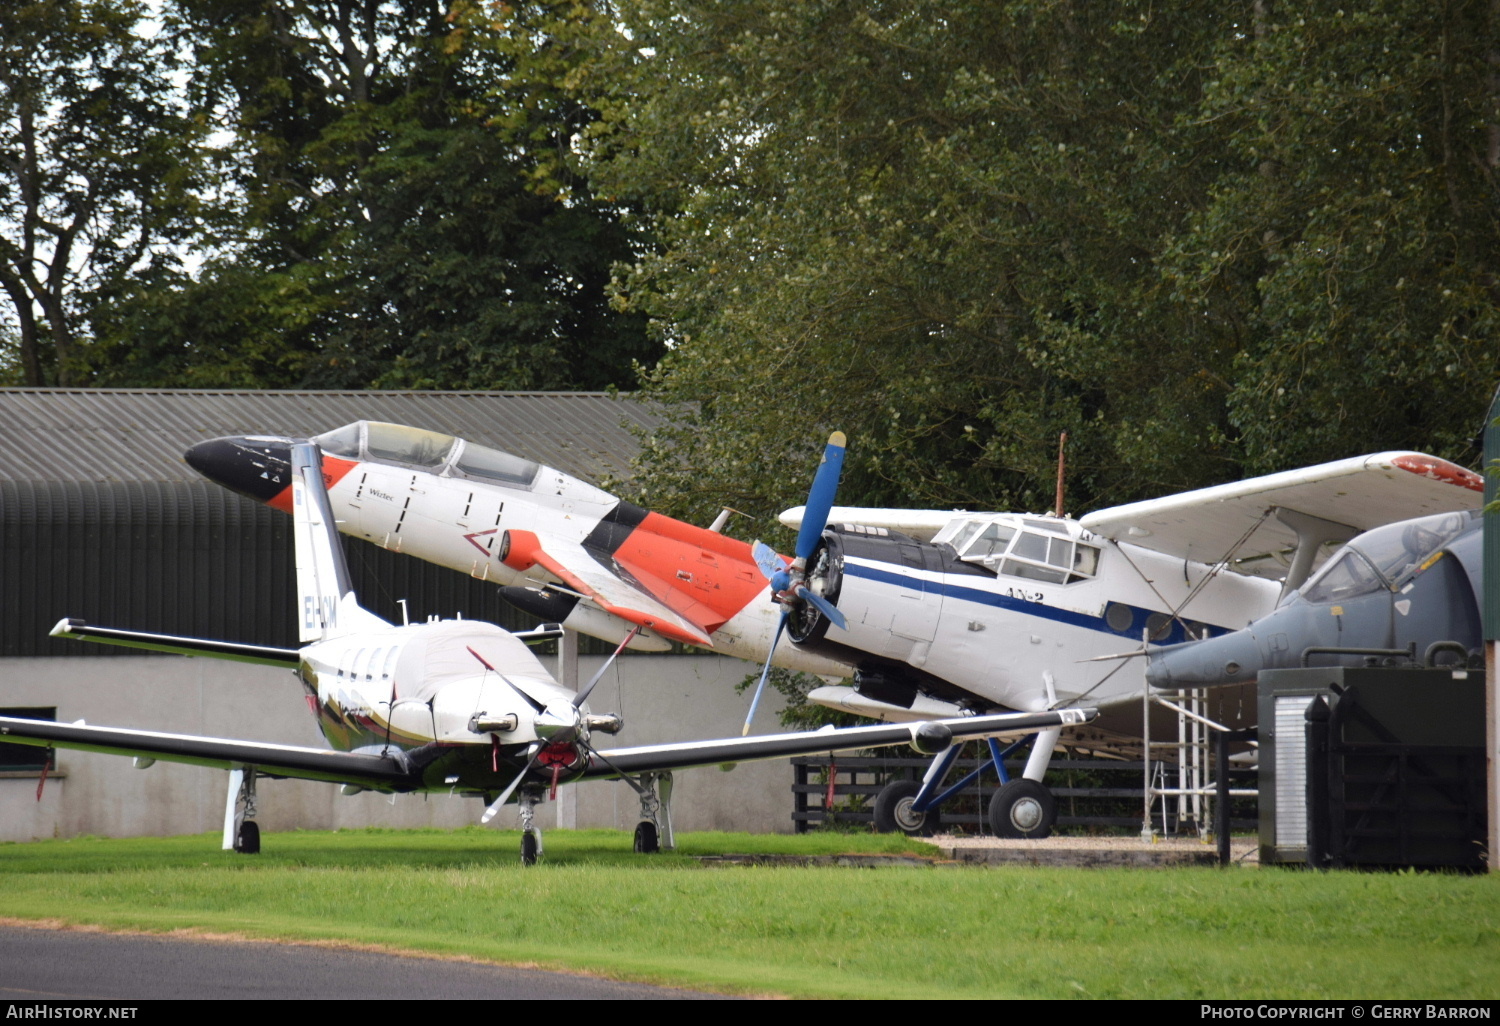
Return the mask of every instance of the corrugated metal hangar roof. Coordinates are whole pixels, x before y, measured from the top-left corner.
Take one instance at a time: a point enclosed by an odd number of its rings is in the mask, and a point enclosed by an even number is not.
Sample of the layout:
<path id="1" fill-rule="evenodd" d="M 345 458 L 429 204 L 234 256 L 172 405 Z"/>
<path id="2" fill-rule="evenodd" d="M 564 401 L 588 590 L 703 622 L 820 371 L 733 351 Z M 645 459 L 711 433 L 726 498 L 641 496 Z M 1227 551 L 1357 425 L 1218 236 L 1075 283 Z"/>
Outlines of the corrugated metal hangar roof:
<path id="1" fill-rule="evenodd" d="M 64 615 L 112 626 L 291 647 L 296 644 L 290 518 L 204 480 L 181 459 L 186 448 L 207 438 L 238 434 L 315 435 L 361 419 L 396 422 L 452 434 L 544 463 L 589 481 L 626 476 L 639 443 L 626 425 L 650 429 L 658 417 L 645 405 L 600 394 L 268 392 L 0 389 L 0 656 L 118 656 L 128 650 L 50 639 L 47 630 Z M 409 599 L 412 617 L 465 615 L 519 628 L 535 623 L 503 603 L 494 585 L 350 538 L 345 542 L 357 591 L 368 608 L 395 623 L 403 615 L 397 599 Z"/>
<path id="2" fill-rule="evenodd" d="M 451 434 L 549 465 L 590 482 L 627 476 L 639 445 L 629 427 L 651 429 L 660 417 L 643 403 L 600 393 L 399 392 L 0 389 L 0 479 L 40 481 L 183 482 L 202 480 L 181 458 L 185 449 L 197 442 L 219 436 L 252 434 L 310 436 L 362 419 L 398 423 Z"/>

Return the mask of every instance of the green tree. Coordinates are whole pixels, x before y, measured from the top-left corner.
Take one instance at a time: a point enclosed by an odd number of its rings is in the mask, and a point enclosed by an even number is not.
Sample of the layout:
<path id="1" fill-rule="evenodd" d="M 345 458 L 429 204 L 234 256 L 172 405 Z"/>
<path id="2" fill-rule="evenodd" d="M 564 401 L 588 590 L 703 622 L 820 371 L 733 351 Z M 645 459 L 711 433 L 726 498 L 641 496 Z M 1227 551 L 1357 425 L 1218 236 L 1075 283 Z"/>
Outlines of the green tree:
<path id="1" fill-rule="evenodd" d="M 144 5 L 128 0 L 53 0 L 6 5 L 0 12 L 0 283 L 8 300 L 5 361 L 20 384 L 74 385 L 88 382 L 89 318 L 136 279 L 168 276 L 178 264 L 181 245 L 196 231 L 196 220 L 210 215 L 203 198 L 201 139 L 206 126 L 187 116 L 162 85 L 179 66 L 172 48 L 144 28 Z"/>
<path id="2" fill-rule="evenodd" d="M 852 436 L 845 499 L 892 504 L 1046 509 L 1058 431 L 1070 431 L 1071 505 L 1074 511 L 1381 447 L 1424 447 L 1468 461 L 1461 444 L 1496 373 L 1489 338 L 1494 246 L 1493 160 L 1475 148 L 1495 126 L 1493 85 L 1479 64 L 1496 37 L 1488 4 L 1466 0 L 1436 6 L 1384 0 L 1342 20 L 1333 3 L 1090 3 L 1050 0 L 916 2 L 620 0 L 619 25 L 581 81 L 605 119 L 587 133 L 595 184 L 644 203 L 661 247 L 622 274 L 620 303 L 649 314 L 670 351 L 650 379 L 650 393 L 687 411 L 645 450 L 645 500 L 699 518 L 720 501 L 760 514 L 797 501 L 826 430 L 843 427 Z M 1376 240 L 1395 260 L 1372 275 L 1355 258 Z M 1324 256 L 1334 240 L 1350 274 L 1330 278 Z"/>
<path id="3" fill-rule="evenodd" d="M 1497 374 L 1500 285 L 1500 211 L 1495 148 L 1500 95 L 1492 70 L 1500 42 L 1500 6 L 1474 0 L 1437 4 L 1398 0 L 1345 5 L 1319 0 L 1263 0 L 1240 32 L 1222 37 L 1215 49 L 1216 76 L 1206 90 L 1198 118 L 1221 125 L 1230 164 L 1188 230 L 1163 248 L 1168 279 L 1187 302 L 1220 311 L 1219 328 L 1242 339 L 1231 367 L 1230 419 L 1243 440 L 1246 469 L 1263 472 L 1365 451 L 1418 446 L 1472 464 L 1472 440 Z"/>
<path id="4" fill-rule="evenodd" d="M 175 0 L 173 25 L 199 59 L 192 94 L 235 133 L 227 167 L 243 203 L 243 224 L 193 285 L 138 296 L 120 310 L 112 380 L 158 377 L 165 367 L 193 384 L 323 387 L 599 388 L 633 382 L 632 361 L 655 358 L 641 317 L 611 309 L 606 293 L 611 263 L 632 257 L 636 243 L 610 205 L 597 201 L 555 156 L 592 113 L 584 107 L 545 101 L 544 72 L 563 74 L 570 58 L 551 33 L 590 13 L 556 1 L 509 5 L 405 0 Z"/>
<path id="5" fill-rule="evenodd" d="M 648 202 L 663 246 L 624 280 L 623 302 L 650 312 L 672 349 L 650 382 L 659 399 L 696 404 L 691 415 L 648 450 L 650 500 L 702 516 L 709 501 L 763 513 L 794 500 L 828 427 L 845 427 L 853 440 L 844 493 L 868 502 L 1043 509 L 1049 505 L 1058 431 L 1072 432 L 1075 503 L 1128 497 L 1226 472 L 1234 459 L 1212 356 L 1190 345 L 1185 312 L 1165 296 L 1152 261 L 1160 232 L 1183 221 L 1214 171 L 1213 153 L 1180 126 L 1202 87 L 1198 59 L 1228 20 L 1220 5 L 1192 4 L 1168 20 L 1146 4 L 841 2 L 701 3 L 644 0 L 617 5 L 628 32 L 594 79 L 621 93 L 591 136 L 601 186 Z"/>

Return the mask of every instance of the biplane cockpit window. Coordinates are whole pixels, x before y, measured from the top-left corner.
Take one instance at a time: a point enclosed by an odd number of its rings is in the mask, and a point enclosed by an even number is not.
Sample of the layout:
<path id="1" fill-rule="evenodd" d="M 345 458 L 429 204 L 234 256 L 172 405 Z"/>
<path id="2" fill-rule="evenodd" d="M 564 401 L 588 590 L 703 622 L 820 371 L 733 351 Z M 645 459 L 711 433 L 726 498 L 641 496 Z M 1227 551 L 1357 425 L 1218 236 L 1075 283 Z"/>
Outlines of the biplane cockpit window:
<path id="1" fill-rule="evenodd" d="M 994 517 L 987 520 L 970 520 L 957 530 L 945 529 L 952 539 L 951 544 L 961 560 L 983 565 L 1001 575 L 1061 584 L 1091 579 L 1097 571 L 1099 551 L 1096 546 L 1074 539 L 1070 521 L 1041 518 Z"/>

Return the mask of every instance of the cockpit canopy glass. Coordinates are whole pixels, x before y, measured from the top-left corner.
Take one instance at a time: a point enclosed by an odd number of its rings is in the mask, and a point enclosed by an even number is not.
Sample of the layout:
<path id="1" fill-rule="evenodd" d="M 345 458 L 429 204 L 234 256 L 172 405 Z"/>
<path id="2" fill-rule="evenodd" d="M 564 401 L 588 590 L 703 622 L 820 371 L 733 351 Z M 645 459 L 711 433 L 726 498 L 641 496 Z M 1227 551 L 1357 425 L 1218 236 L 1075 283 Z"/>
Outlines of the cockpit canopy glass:
<path id="1" fill-rule="evenodd" d="M 1373 529 L 1357 537 L 1303 588 L 1301 594 L 1309 602 L 1337 601 L 1383 588 L 1393 588 L 1466 528 L 1473 514 L 1452 512 L 1396 523 Z"/>
<path id="2" fill-rule="evenodd" d="M 1096 546 L 1076 539 L 1070 522 L 1052 518 L 989 515 L 950 524 L 934 537 L 934 543 L 951 545 L 960 559 L 985 566 L 1001 575 L 1059 584 L 1067 584 L 1092 578 L 1097 571 L 1099 551 Z"/>
<path id="3" fill-rule="evenodd" d="M 530 488 L 540 471 L 540 464 L 449 435 L 396 424 L 360 421 L 313 438 L 325 452 L 344 457 L 436 469 L 445 476 L 457 476 L 500 482 L 513 487 Z"/>

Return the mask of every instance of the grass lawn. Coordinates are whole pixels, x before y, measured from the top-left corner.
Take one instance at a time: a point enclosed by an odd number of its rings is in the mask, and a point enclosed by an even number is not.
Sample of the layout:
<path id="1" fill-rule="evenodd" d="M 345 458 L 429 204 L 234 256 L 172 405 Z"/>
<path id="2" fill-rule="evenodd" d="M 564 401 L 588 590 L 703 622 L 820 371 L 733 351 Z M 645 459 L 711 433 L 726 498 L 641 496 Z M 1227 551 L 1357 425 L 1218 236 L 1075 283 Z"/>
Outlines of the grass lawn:
<path id="1" fill-rule="evenodd" d="M 400 950 L 587 971 L 616 978 L 738 993 L 815 997 L 966 998 L 1495 998 L 1500 988 L 1500 877 L 1428 873 L 1322 873 L 1270 868 L 1156 869 L 705 867 L 689 856 L 740 852 L 827 853 L 932 852 L 919 842 L 889 836 L 821 834 L 798 836 L 680 834 L 678 854 L 634 856 L 628 834 L 609 831 L 549 831 L 545 862 L 529 869 L 519 865 L 516 833 L 467 828 L 455 831 L 371 830 L 267 834 L 263 854 L 244 857 L 218 850 L 218 833 L 165 839 L 80 839 L 0 845 L 0 916 L 147 931 L 195 930 L 290 940 L 328 940 Z"/>

